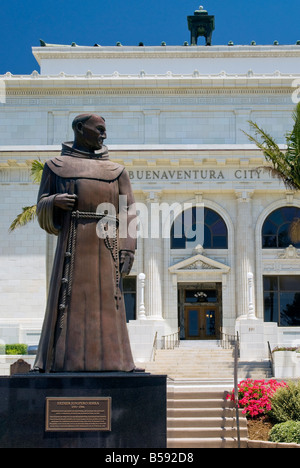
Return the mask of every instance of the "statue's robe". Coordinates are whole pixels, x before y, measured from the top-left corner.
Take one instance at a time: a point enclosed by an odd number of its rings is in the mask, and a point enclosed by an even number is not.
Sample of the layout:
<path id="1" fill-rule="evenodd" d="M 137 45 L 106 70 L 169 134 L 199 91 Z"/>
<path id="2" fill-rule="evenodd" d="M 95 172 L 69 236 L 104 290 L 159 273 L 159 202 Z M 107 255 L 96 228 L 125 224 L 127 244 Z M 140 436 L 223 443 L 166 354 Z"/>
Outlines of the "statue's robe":
<path id="1" fill-rule="evenodd" d="M 37 214 L 40 225 L 47 233 L 57 235 L 58 239 L 49 290 L 46 312 L 34 368 L 44 372 L 72 372 L 131 371 L 135 368 L 131 351 L 126 322 L 125 307 L 119 270 L 119 256 L 117 251 L 118 265 L 106 243 L 96 230 L 98 220 L 86 218 L 78 220 L 77 224 L 71 288 L 64 311 L 60 309 L 71 216 L 71 212 L 60 209 L 54 206 L 55 195 L 65 193 L 76 194 L 78 198 L 74 211 L 95 213 L 101 203 L 111 203 L 115 208 L 117 217 L 120 218 L 119 195 L 127 196 L 127 204 L 123 210 L 123 218 L 127 219 L 126 230 L 135 218 L 134 199 L 128 174 L 124 167 L 109 160 L 107 148 L 103 146 L 101 154 L 87 153 L 72 148 L 72 143 L 65 143 L 60 156 L 46 162 L 38 195 Z M 118 251 L 124 250 L 134 253 L 136 246 L 136 236 L 129 233 L 122 237 L 118 235 Z"/>

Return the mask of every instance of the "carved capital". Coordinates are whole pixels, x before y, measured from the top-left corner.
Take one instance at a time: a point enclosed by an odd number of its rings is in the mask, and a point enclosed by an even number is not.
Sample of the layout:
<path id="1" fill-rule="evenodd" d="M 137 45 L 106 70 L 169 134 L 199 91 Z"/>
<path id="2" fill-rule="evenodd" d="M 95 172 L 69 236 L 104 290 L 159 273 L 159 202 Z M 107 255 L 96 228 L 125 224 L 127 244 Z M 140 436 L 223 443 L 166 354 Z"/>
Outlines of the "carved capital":
<path id="1" fill-rule="evenodd" d="M 161 199 L 162 193 L 161 191 L 143 191 L 145 198 L 146 202 L 149 203 L 159 203 L 160 199 Z"/>
<path id="2" fill-rule="evenodd" d="M 254 193 L 254 190 L 252 189 L 246 189 L 244 190 L 236 190 L 235 193 L 237 200 L 242 203 L 249 202 L 250 202 L 252 197 Z"/>

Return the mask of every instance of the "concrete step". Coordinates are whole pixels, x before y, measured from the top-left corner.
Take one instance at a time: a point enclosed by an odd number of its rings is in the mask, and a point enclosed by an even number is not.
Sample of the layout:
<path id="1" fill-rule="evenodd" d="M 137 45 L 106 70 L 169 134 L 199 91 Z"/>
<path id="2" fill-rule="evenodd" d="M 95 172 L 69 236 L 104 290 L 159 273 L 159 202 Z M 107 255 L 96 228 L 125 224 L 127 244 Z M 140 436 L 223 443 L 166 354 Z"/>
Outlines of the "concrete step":
<path id="1" fill-rule="evenodd" d="M 216 348 L 203 348 L 197 347 L 193 348 L 191 347 L 187 348 L 177 347 L 178 348 L 170 349 L 163 349 L 157 348 L 156 353 L 159 354 L 159 353 L 166 354 L 170 353 L 185 354 L 192 353 L 201 355 L 206 354 L 215 354 L 222 353 L 222 352 L 229 355 L 233 355 L 233 349 L 224 349 L 220 347 Z"/>
<path id="2" fill-rule="evenodd" d="M 236 427 L 185 427 L 183 428 L 172 428 L 168 429 L 167 434 L 167 439 L 189 439 L 200 438 L 204 439 L 211 438 L 226 438 L 224 439 L 233 438 L 237 438 L 237 431 Z M 247 437 L 247 431 L 242 428 L 241 435 Z"/>
<path id="3" fill-rule="evenodd" d="M 210 372 L 206 371 L 202 372 L 177 372 L 173 370 L 174 371 L 167 371 L 169 372 L 161 371 L 148 371 L 151 373 L 155 375 L 163 374 L 167 374 L 170 378 L 177 378 L 184 379 L 191 378 L 191 377 L 200 379 L 211 378 L 218 376 L 219 379 L 223 378 L 224 379 L 228 379 L 233 378 L 233 372 L 223 371 L 225 372 L 220 372 L 217 374 L 214 372 Z"/>
<path id="4" fill-rule="evenodd" d="M 186 359 L 178 357 L 161 357 L 160 359 L 156 358 L 157 360 L 145 363 L 149 366 L 157 367 L 162 366 L 178 366 L 194 368 L 200 367 L 211 367 L 209 366 L 220 367 L 225 366 L 230 368 L 234 366 L 234 361 L 231 359 L 226 359 L 222 356 L 211 358 L 210 359 L 206 358 L 197 359 L 193 358 Z M 238 366 L 240 370 L 247 369 L 254 369 L 258 368 L 263 369 L 270 369 L 270 361 L 253 361 L 243 362 L 239 361 Z"/>
<path id="5" fill-rule="evenodd" d="M 157 349 L 156 354 L 162 354 L 169 355 L 167 354 L 187 355 L 193 353 L 193 354 L 201 356 L 208 355 L 215 355 L 222 354 L 230 356 L 233 356 L 233 351 L 232 349 L 226 350 L 222 348 L 214 349 L 206 348 L 208 349 L 201 348 L 197 349 L 189 348 L 175 348 L 173 349 L 166 350 L 162 349 Z"/>
<path id="6" fill-rule="evenodd" d="M 174 349 L 165 350 L 161 349 L 157 349 L 156 354 L 157 355 L 172 355 L 170 354 L 177 355 L 187 355 L 192 354 L 201 356 L 210 355 L 216 355 L 221 354 L 231 356 L 233 356 L 233 351 L 232 349 L 226 350 L 222 348 L 214 349 L 206 348 L 208 349 L 201 348 L 197 349 L 189 348 L 176 348 Z"/>
<path id="7" fill-rule="evenodd" d="M 236 438 L 222 438 L 216 437 L 218 438 L 191 438 L 187 439 L 177 438 L 172 438 L 168 439 L 167 446 L 169 448 L 202 448 L 206 449 L 211 448 L 238 448 L 238 442 Z M 240 444 L 240 448 L 247 448 L 247 439 L 241 439 Z"/>
<path id="8" fill-rule="evenodd" d="M 166 372 L 162 371 L 152 371 L 151 374 L 167 374 L 171 378 L 179 378 L 183 379 L 192 377 L 201 379 L 208 378 L 213 378 L 217 376 L 220 379 L 228 379 L 233 378 L 233 372 L 226 370 L 221 371 L 217 373 L 213 371 L 199 371 L 191 372 L 187 371 L 183 372 L 170 371 Z M 247 378 L 258 379 L 266 378 L 270 378 L 273 376 L 269 376 L 269 372 L 262 373 L 264 372 L 256 371 L 258 372 L 251 372 L 239 373 L 239 381 Z"/>
<path id="9" fill-rule="evenodd" d="M 227 380 L 215 378 L 213 379 L 198 379 L 190 378 L 188 379 L 183 379 L 185 380 L 177 379 L 173 379 L 168 381 L 168 388 L 183 388 L 187 390 L 191 388 L 191 386 L 195 389 L 202 389 L 203 391 L 203 386 L 214 390 L 212 391 L 216 391 L 216 389 L 214 389 L 214 385 L 219 383 L 224 384 L 222 383 L 230 384 L 230 389 L 231 387 L 232 379 L 227 379 Z"/>
<path id="10" fill-rule="evenodd" d="M 221 399 L 176 399 L 178 398 L 168 401 L 168 408 L 188 408 L 192 407 L 193 409 L 198 408 L 223 408 L 234 407 L 234 402 L 228 401 Z"/>
<path id="11" fill-rule="evenodd" d="M 177 358 L 170 358 L 166 359 L 162 358 L 158 359 L 158 357 L 154 362 L 150 363 L 156 366 L 161 364 L 166 365 L 188 366 L 192 367 L 191 366 L 195 367 L 203 365 L 203 366 L 216 365 L 225 365 L 232 366 L 233 364 L 233 360 L 231 359 L 225 359 L 225 360 L 221 357 L 217 357 L 219 358 L 211 359 L 199 359 L 193 358 L 188 360 Z M 257 366 L 260 364 L 256 364 Z"/>
<path id="12" fill-rule="evenodd" d="M 185 379 L 188 378 L 199 378 L 197 379 L 206 378 L 226 378 L 228 379 L 233 378 L 234 367 L 233 363 L 223 362 L 211 362 L 210 365 L 199 363 L 188 364 L 184 363 L 168 363 L 158 362 L 156 363 L 145 363 L 146 371 L 155 374 L 166 374 L 173 378 Z M 272 377 L 270 364 L 268 363 L 257 364 L 253 363 L 248 363 L 239 365 L 238 372 L 238 376 L 240 380 L 248 378 L 256 378 L 254 379 L 268 378 Z"/>
<path id="13" fill-rule="evenodd" d="M 184 374 L 172 373 L 168 373 L 167 375 L 171 378 L 179 378 L 183 379 L 191 377 L 191 375 L 190 373 Z M 202 379 L 200 378 L 211 378 L 215 377 L 215 373 L 210 374 L 205 372 L 205 373 L 194 374 L 192 375 L 196 378 Z M 228 373 L 223 373 L 225 374 L 219 374 L 218 377 L 220 378 L 224 378 L 224 379 L 232 377 L 233 379 L 233 372 L 232 374 Z M 160 372 L 156 373 L 152 372 L 153 375 L 162 375 L 166 374 L 163 372 Z"/>
<path id="14" fill-rule="evenodd" d="M 191 392 L 209 392 L 211 395 L 211 392 L 231 392 L 234 386 L 234 382 L 233 378 L 197 378 L 193 377 L 183 379 L 173 378 L 175 379 L 168 378 L 168 392 L 176 392 L 183 391 L 184 393 Z"/>
<path id="15" fill-rule="evenodd" d="M 227 400 L 227 395 L 232 389 L 232 381 L 228 380 L 225 381 L 204 379 L 200 381 L 196 379 L 191 379 L 187 381 L 174 380 L 176 381 L 168 381 L 167 402 L 167 432 L 168 448 L 237 448 L 237 431 L 236 410 L 233 402 Z M 247 425 L 247 420 L 240 409 L 239 416 L 241 447 L 247 446 L 247 438 L 248 434 Z M 228 386 L 228 390 L 224 388 L 224 384 Z M 218 387 L 210 384 L 221 385 Z"/>
<path id="16" fill-rule="evenodd" d="M 200 388 L 196 389 L 195 388 L 185 389 L 177 389 L 173 388 L 168 388 L 167 394 L 168 398 L 173 398 L 177 400 L 186 399 L 190 400 L 191 399 L 196 399 L 201 398 L 201 400 L 209 400 L 213 398 L 215 400 L 226 398 L 229 392 L 220 390 L 220 391 L 204 391 Z"/>
<path id="17" fill-rule="evenodd" d="M 180 343 L 179 347 L 182 348 L 187 348 L 192 347 L 193 349 L 198 348 L 208 348 L 219 349 L 221 346 L 221 341 L 219 340 L 181 340 Z"/>
<path id="18" fill-rule="evenodd" d="M 223 407 L 215 408 L 175 408 L 169 407 L 167 410 L 167 417 L 176 418 L 189 418 L 193 417 L 198 418 L 228 418 L 233 417 L 233 412 L 231 408 L 221 408 Z"/>
<path id="19" fill-rule="evenodd" d="M 232 378 L 234 373 L 234 369 L 223 368 L 223 369 L 218 368 L 202 369 L 188 369 L 182 370 L 184 369 L 168 368 L 162 368 L 164 367 L 159 368 L 147 367 L 145 371 L 155 374 L 166 374 L 172 377 L 176 375 L 179 379 L 182 375 L 183 377 L 206 378 L 204 377 L 211 378 L 215 377 L 222 378 Z M 249 374 L 250 377 L 250 370 L 245 372 L 241 372 L 239 375 L 243 376 Z M 251 375 L 255 374 L 261 374 L 261 371 L 252 371 Z"/>
<path id="20" fill-rule="evenodd" d="M 236 428 L 237 421 L 235 417 L 207 417 L 203 418 L 199 417 L 184 417 L 176 418 L 168 417 L 168 428 L 172 428 L 201 427 L 203 428 L 208 427 L 232 427 Z M 247 428 L 247 422 L 246 418 L 240 418 L 240 427 Z"/>
<path id="21" fill-rule="evenodd" d="M 148 363 L 155 367 L 162 366 L 174 366 L 183 368 L 187 367 L 191 368 L 204 367 L 211 367 L 209 366 L 220 367 L 224 366 L 232 368 L 234 364 L 232 360 L 224 360 L 220 358 L 208 360 L 199 360 L 195 359 L 189 360 L 183 360 L 179 359 L 158 359 L 154 362 Z M 261 366 L 258 364 L 252 364 L 250 363 L 240 367 L 250 366 L 248 367 L 262 367 L 266 368 L 267 366 L 263 365 Z"/>
<path id="22" fill-rule="evenodd" d="M 213 366 L 216 367 L 220 367 L 225 366 L 232 369 L 234 363 L 231 361 L 219 359 L 211 360 L 212 361 L 196 360 L 197 359 L 186 361 L 180 359 L 176 360 L 175 359 L 171 360 L 160 359 L 153 362 L 146 364 L 155 367 L 175 367 L 187 368 L 185 367 L 192 368 L 198 368 L 203 367 L 205 368 Z"/>
<path id="23" fill-rule="evenodd" d="M 221 356 L 213 359 L 197 359 L 195 358 L 187 360 L 179 358 L 170 358 L 164 359 L 166 358 L 156 359 L 157 360 L 151 363 L 156 366 L 162 364 L 167 366 L 168 365 L 186 366 L 193 367 L 204 366 L 206 367 L 211 365 L 218 366 L 225 365 L 229 367 L 233 367 L 233 360 L 224 360 Z M 250 363 L 243 365 L 246 366 L 251 365 Z M 254 366 L 259 366 L 259 364 L 252 364 Z M 262 365 L 263 368 L 267 366 Z"/>
<path id="24" fill-rule="evenodd" d="M 197 341 L 186 341 L 180 343 L 180 347 L 173 350 L 157 350 L 155 361 L 145 363 L 145 370 L 153 374 L 164 374 L 173 379 L 179 379 L 184 380 L 192 378 L 197 379 L 220 379 L 233 380 L 234 374 L 234 362 L 232 349 L 224 349 L 218 346 L 218 342 L 214 341 L 209 342 Z M 249 362 L 239 361 L 238 370 L 238 377 L 240 381 L 247 378 L 259 379 L 272 377 L 271 368 L 269 361 Z"/>
<path id="25" fill-rule="evenodd" d="M 155 369 L 164 368 L 168 368 L 191 369 L 205 369 L 212 368 L 219 369 L 217 368 L 223 369 L 221 368 L 234 369 L 234 363 L 226 361 L 219 360 L 211 361 L 210 363 L 206 362 L 198 361 L 189 362 L 173 361 L 162 361 L 162 360 L 155 363 L 147 364 L 147 367 L 151 367 Z M 261 367 L 253 365 L 248 365 L 250 366 L 245 366 L 240 369 L 243 370 L 248 370 L 248 369 L 252 370 L 258 368 L 263 369 L 267 369 L 267 366 L 261 366 Z"/>

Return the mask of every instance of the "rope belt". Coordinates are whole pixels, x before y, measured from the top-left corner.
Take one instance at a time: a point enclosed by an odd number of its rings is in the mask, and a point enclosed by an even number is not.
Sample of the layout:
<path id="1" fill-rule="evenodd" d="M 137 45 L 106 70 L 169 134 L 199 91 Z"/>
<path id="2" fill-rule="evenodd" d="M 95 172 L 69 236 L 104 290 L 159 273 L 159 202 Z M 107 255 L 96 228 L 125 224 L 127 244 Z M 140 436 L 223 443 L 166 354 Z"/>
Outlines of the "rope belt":
<path id="1" fill-rule="evenodd" d="M 101 220 L 105 217 L 105 221 L 112 221 L 116 223 L 118 226 L 118 218 L 115 216 L 108 214 L 108 212 L 101 213 L 93 212 L 84 212 L 76 210 L 78 211 L 72 211 L 72 219 L 74 218 L 78 220 L 81 219 L 89 219 L 97 221 Z"/>
<path id="2" fill-rule="evenodd" d="M 116 307 L 118 310 L 121 297 L 119 287 L 120 283 L 120 279 L 118 251 L 117 229 L 119 222 L 117 217 L 106 213 L 84 212 L 76 210 L 72 212 L 68 239 L 67 249 L 65 253 L 64 271 L 62 280 L 61 299 L 59 305 L 60 316 L 59 321 L 59 326 L 62 330 L 64 326 L 68 298 L 71 296 L 75 256 L 76 244 L 78 221 L 81 219 L 87 219 L 100 222 L 98 226 L 101 231 L 101 237 L 104 241 L 105 246 L 111 253 L 115 269 L 115 276 L 116 280 L 115 285 L 115 295 Z M 109 233 L 106 229 L 106 225 L 112 220 L 113 231 L 113 235 L 109 237 Z"/>

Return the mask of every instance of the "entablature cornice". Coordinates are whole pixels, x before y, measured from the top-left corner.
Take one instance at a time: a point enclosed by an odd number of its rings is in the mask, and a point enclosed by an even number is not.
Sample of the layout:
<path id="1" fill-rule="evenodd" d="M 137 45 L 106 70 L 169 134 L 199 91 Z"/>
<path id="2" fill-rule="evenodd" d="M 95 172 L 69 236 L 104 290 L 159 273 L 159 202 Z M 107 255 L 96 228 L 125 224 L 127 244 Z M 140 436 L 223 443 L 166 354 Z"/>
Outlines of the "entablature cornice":
<path id="1" fill-rule="evenodd" d="M 299 84 L 300 74 L 283 74 L 276 70 L 273 74 L 256 75 L 250 70 L 244 75 L 230 75 L 224 71 L 215 75 L 202 74 L 196 70 L 191 75 L 180 75 L 169 72 L 163 75 L 147 75 L 142 72 L 138 75 L 123 75 L 117 72 L 110 75 L 93 75 L 90 71 L 83 75 L 67 75 L 63 73 L 52 76 L 41 75 L 36 71 L 29 75 L 13 75 L 9 72 L 4 75 L 0 75 L 0 79 L 4 80 L 7 96 L 23 96 L 84 95 L 182 95 L 231 95 L 272 94 L 291 94 L 292 90 L 298 88 Z"/>
<path id="2" fill-rule="evenodd" d="M 110 154 L 112 160 L 128 167 L 145 168 L 158 168 L 179 167 L 184 168 L 205 167 L 226 166 L 230 167 L 235 166 L 244 167 L 244 158 L 236 158 L 233 162 L 232 158 L 226 158 L 218 159 L 211 157 L 205 157 L 196 153 L 194 155 L 195 159 L 187 158 L 173 154 L 171 158 L 160 155 L 156 158 L 153 152 L 135 155 L 134 152 L 128 152 L 127 154 L 111 151 Z M 39 159 L 42 161 L 58 156 L 60 154 L 60 150 L 48 152 L 39 151 L 37 152 L 24 152 L 17 150 L 13 152 L 0 151 L 0 168 L 9 168 L 30 166 L 33 159 Z M 265 161 L 260 157 L 255 157 L 248 165 L 253 166 L 262 165 Z"/>
<path id="3" fill-rule="evenodd" d="M 267 165 L 261 152 L 255 145 L 249 144 L 244 144 L 240 145 L 109 145 L 110 158 L 115 161 L 128 167 L 137 168 L 167 168 L 171 167 L 188 168 L 192 168 L 201 167 L 205 168 L 216 167 L 241 168 L 246 170 L 260 166 Z M 0 146 L 0 168 L 7 168 L 30 166 L 33 159 L 39 159 L 43 161 L 58 156 L 61 151 L 61 145 L 45 145 L 41 146 Z M 282 150 L 286 149 L 285 145 L 279 145 Z"/>
<path id="4" fill-rule="evenodd" d="M 160 59 L 188 59 L 211 58 L 241 58 L 300 57 L 300 47 L 296 45 L 278 45 L 236 46 L 210 46 L 212 47 L 198 46 L 187 47 L 183 46 L 144 46 L 146 47 L 128 46 L 117 47 L 115 46 L 94 47 L 86 46 L 68 46 L 53 45 L 45 47 L 32 47 L 33 54 L 40 65 L 43 60 L 93 59 L 97 60 L 110 59 Z"/>
<path id="5" fill-rule="evenodd" d="M 292 91 L 292 87 L 278 87 L 270 86 L 262 88 L 251 87 L 243 88 L 235 87 L 226 88 L 226 86 L 220 87 L 219 86 L 203 88 L 202 86 L 196 87 L 177 88 L 176 83 L 172 83 L 168 88 L 153 86 L 153 88 L 149 87 L 134 87 L 130 88 L 112 87 L 105 85 L 100 88 L 99 86 L 83 88 L 76 87 L 72 88 L 67 86 L 65 87 L 24 87 L 20 88 L 16 87 L 10 88 L 8 84 L 6 88 L 6 96 L 31 96 L 61 96 L 70 95 L 74 96 L 99 95 L 132 95 L 136 96 L 147 95 L 218 95 L 258 95 L 262 94 L 283 95 L 291 95 Z"/>
<path id="6" fill-rule="evenodd" d="M 237 197 L 238 192 L 256 194 L 265 193 L 265 191 L 277 193 L 281 192 L 286 193 L 286 188 L 277 179 L 273 179 L 268 172 L 264 171 L 262 166 L 267 163 L 260 157 L 249 158 L 248 165 L 245 166 L 245 159 L 237 156 L 233 165 L 233 158 L 218 159 L 211 157 L 201 157 L 193 159 L 179 157 L 177 160 L 174 152 L 173 159 L 163 158 L 160 153 L 156 159 L 153 154 L 147 158 L 132 158 L 132 154 L 124 155 L 111 151 L 111 159 L 125 166 L 134 189 L 135 193 L 144 193 L 146 188 L 166 194 L 171 193 L 198 193 L 200 188 L 205 191 L 234 193 Z M 4 151 L 0 150 L 0 184 L 21 183 L 33 184 L 30 174 L 32 161 L 38 159 L 42 162 L 60 155 L 60 149 L 49 151 L 25 151 L 17 150 L 13 152 Z"/>

